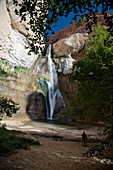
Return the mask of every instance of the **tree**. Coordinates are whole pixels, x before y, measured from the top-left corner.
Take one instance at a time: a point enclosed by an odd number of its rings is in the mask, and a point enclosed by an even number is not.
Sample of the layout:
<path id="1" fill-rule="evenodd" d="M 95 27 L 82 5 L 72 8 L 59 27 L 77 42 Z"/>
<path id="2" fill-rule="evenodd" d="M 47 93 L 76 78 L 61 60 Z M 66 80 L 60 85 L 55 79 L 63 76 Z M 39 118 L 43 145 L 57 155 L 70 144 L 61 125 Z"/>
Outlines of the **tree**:
<path id="1" fill-rule="evenodd" d="M 16 113 L 19 109 L 19 107 L 17 107 L 18 104 L 12 100 L 4 97 L 0 97 L 0 120 L 3 116 L 4 115 L 6 114 L 6 116 L 11 117 L 12 115 L 12 114 Z"/>
<path id="2" fill-rule="evenodd" d="M 13 0 L 14 3 L 17 7 L 19 4 L 20 8 L 19 10 L 15 9 L 15 12 L 16 14 L 21 16 L 21 20 L 24 21 L 26 20 L 26 16 L 29 16 L 29 24 L 31 29 L 34 33 L 34 35 L 28 35 L 28 37 L 31 42 L 30 46 L 31 50 L 37 53 L 39 52 L 39 48 L 38 44 L 42 45 L 46 41 L 48 36 L 47 34 L 47 30 L 51 30 L 52 32 L 51 24 L 57 24 L 57 20 L 58 21 L 60 16 L 63 16 L 68 17 L 71 11 L 72 12 L 74 13 L 73 21 L 74 19 L 76 21 L 78 16 L 81 16 L 81 18 L 86 17 L 87 26 L 91 32 L 91 27 L 92 23 L 95 23 L 96 25 L 96 20 L 97 18 L 95 14 L 97 11 L 98 13 L 98 7 L 102 6 L 102 13 L 104 14 L 104 18 L 109 24 L 111 28 L 112 26 L 112 24 L 113 16 L 111 16 L 107 15 L 106 11 L 109 9 L 113 9 L 113 1 L 109 0 L 92 0 L 94 1 L 86 0 L 39 0 L 22 0 L 22 3 L 21 3 L 17 0 Z M 43 40 L 42 38 L 43 36 Z"/>
<path id="3" fill-rule="evenodd" d="M 94 114 L 97 118 L 99 114 L 104 116 L 108 115 L 113 117 L 113 109 L 112 111 L 113 103 L 112 101 L 113 97 L 113 36 L 106 30 L 100 25 L 99 24 L 97 28 L 95 31 L 96 36 L 90 38 L 89 44 L 88 45 L 86 49 L 85 56 L 83 59 L 81 59 L 74 63 L 72 72 L 71 77 L 72 80 L 77 80 L 78 82 L 78 91 L 77 96 L 79 103 L 78 107 L 82 110 L 80 111 L 85 113 L 83 114 Z"/>

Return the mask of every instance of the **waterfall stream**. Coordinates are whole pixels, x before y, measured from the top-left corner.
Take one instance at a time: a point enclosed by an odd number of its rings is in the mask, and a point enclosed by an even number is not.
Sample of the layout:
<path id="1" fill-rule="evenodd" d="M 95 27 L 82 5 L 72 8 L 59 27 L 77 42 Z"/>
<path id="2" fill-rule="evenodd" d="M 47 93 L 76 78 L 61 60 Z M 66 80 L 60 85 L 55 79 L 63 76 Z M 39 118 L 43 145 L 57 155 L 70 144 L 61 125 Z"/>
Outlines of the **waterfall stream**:
<path id="1" fill-rule="evenodd" d="M 56 69 L 51 57 L 52 51 L 52 45 L 50 44 L 47 50 L 48 64 L 49 81 L 47 82 L 48 86 L 48 95 L 50 110 L 49 109 L 50 114 L 49 112 L 50 116 L 49 119 L 53 119 L 54 110 L 56 101 L 55 102 L 57 92 L 56 88 L 57 88 L 58 81 Z"/>
<path id="2" fill-rule="evenodd" d="M 38 78 L 37 77 L 36 84 L 41 87 L 40 88 L 46 99 L 46 118 L 50 120 L 52 120 L 54 116 L 54 112 L 56 104 L 57 103 L 59 103 L 59 106 L 56 107 L 64 107 L 65 104 L 62 96 L 59 89 L 58 88 L 58 79 L 56 69 L 53 61 L 52 60 L 52 47 L 51 43 L 48 47 L 46 55 L 47 59 L 47 66 L 48 78 Z M 38 74 L 41 69 L 40 67 L 41 65 L 42 67 L 42 62 L 40 66 L 39 65 L 37 69 Z M 55 100 L 60 100 L 60 102 L 58 102 Z"/>

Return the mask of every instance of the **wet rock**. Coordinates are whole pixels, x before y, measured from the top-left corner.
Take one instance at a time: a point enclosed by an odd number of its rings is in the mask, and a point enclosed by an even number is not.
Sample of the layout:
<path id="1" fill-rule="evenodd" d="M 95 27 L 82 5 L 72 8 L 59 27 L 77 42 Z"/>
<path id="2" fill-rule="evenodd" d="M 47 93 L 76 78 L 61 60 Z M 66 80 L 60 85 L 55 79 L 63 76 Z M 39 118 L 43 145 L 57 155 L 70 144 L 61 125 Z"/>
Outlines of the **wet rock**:
<path id="1" fill-rule="evenodd" d="M 54 58 L 54 59 L 56 66 L 57 70 L 59 73 L 63 73 L 64 75 L 68 74 L 72 72 L 73 63 L 75 60 L 71 57 L 70 53 L 67 57 L 65 56 L 61 56 L 58 58 Z"/>
<path id="2" fill-rule="evenodd" d="M 35 120 L 41 120 L 45 119 L 46 115 L 46 105 L 45 98 L 42 93 L 34 92 L 35 93 L 30 94 L 28 98 L 28 102 L 26 110 L 27 113 L 30 118 L 30 119 Z"/>

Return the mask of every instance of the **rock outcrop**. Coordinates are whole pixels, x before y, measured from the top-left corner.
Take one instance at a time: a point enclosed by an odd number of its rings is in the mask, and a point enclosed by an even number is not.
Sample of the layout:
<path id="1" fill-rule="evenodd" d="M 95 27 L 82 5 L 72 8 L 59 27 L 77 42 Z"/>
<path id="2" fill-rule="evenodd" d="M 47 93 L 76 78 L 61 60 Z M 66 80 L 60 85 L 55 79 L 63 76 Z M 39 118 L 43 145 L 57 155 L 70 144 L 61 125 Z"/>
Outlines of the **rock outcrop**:
<path id="1" fill-rule="evenodd" d="M 21 21 L 21 20 L 20 16 L 15 14 L 15 9 L 19 10 L 20 7 L 19 6 L 15 6 L 15 3 L 14 5 L 13 0 L 8 0 L 5 2 L 7 2 L 6 6 L 7 8 L 8 14 L 10 18 L 10 22 L 11 26 L 14 30 L 16 30 L 20 33 L 25 36 L 27 36 L 27 34 L 33 34 L 33 33 L 30 28 L 29 24 L 26 24 L 29 22 L 29 18 L 27 14 L 26 21 Z M 22 0 L 17 1 L 20 3 L 22 3 Z"/>
<path id="2" fill-rule="evenodd" d="M 2 96 L 13 99 L 16 103 L 18 103 L 20 108 L 16 114 L 13 114 L 13 119 L 20 120 L 40 120 L 44 120 L 46 117 L 46 105 L 45 96 L 40 92 L 38 92 L 38 90 L 36 87 L 36 77 L 31 75 L 26 74 L 18 74 L 17 77 L 0 78 L 0 96 Z M 5 116 L 4 118 L 6 118 Z"/>
<path id="3" fill-rule="evenodd" d="M 44 110 L 42 114 L 42 112 L 43 98 L 42 101 L 42 105 L 39 104 L 38 109 L 34 107 L 32 108 L 32 112 L 36 112 L 32 116 L 32 118 L 29 114 L 29 110 L 27 110 L 27 106 L 29 105 L 29 96 L 34 93 L 38 91 L 37 90 L 35 86 L 37 74 L 35 78 L 33 78 L 33 76 L 36 72 L 34 67 L 34 63 L 36 63 L 38 56 L 37 56 L 33 53 L 32 52 L 30 56 L 28 53 L 29 51 L 30 50 L 25 47 L 28 46 L 28 42 L 26 36 L 28 33 L 32 34 L 31 29 L 30 31 L 29 26 L 27 23 L 27 19 L 24 23 L 19 21 L 21 20 L 19 16 L 15 14 L 15 8 L 19 8 L 20 7 L 16 7 L 13 3 L 13 0 L 3 0 L 1 1 L 0 2 L 0 67 L 3 71 L 10 72 L 10 75 L 14 73 L 15 67 L 18 71 L 18 67 L 22 68 L 25 67 L 27 68 L 25 72 L 25 73 L 21 74 L 17 74 L 15 78 L 10 76 L 6 78 L 1 78 L 0 76 L 0 96 L 4 96 L 5 97 L 10 98 L 19 104 L 20 109 L 17 114 L 13 115 L 13 118 L 20 119 L 34 119 L 37 117 L 41 119 L 43 118 Z M 32 66 L 32 73 L 27 73 L 29 72 L 27 69 L 31 69 Z M 18 1 L 22 3 L 22 0 Z M 11 65 L 7 64 L 10 63 Z M 3 62 L 6 61 L 8 62 Z"/>
<path id="4" fill-rule="evenodd" d="M 28 103 L 26 109 L 26 111 L 28 115 L 30 118 L 31 119 L 36 121 L 37 120 L 42 120 L 40 119 L 44 120 L 46 117 L 46 104 L 45 106 L 46 101 L 44 95 L 41 93 L 37 92 L 33 92 L 33 93 L 29 95 L 28 99 Z"/>
<path id="5" fill-rule="evenodd" d="M 78 23 L 78 21 L 76 22 L 71 23 L 70 25 L 65 28 L 61 30 L 49 37 L 48 43 L 52 43 L 53 44 L 62 39 L 69 37 L 73 34 L 80 33 L 89 33 L 88 29 L 86 29 L 86 26 L 87 22 L 85 18 L 84 19 L 82 22 Z M 104 15 L 103 14 L 98 12 L 96 15 L 97 19 L 97 24 L 95 26 L 93 23 L 93 30 L 97 25 L 99 23 L 101 23 L 105 28 L 109 28 L 108 24 L 107 23 L 104 18 Z M 106 13 L 110 16 L 113 16 L 113 14 L 109 13 Z"/>
<path id="6" fill-rule="evenodd" d="M 59 87 L 66 102 L 69 99 L 72 94 L 76 92 L 76 83 L 73 83 L 69 81 L 68 76 L 65 76 L 72 71 L 73 62 L 83 57 L 84 55 L 84 50 L 86 45 L 88 41 L 88 37 L 89 33 L 88 29 L 86 29 L 86 25 L 87 23 L 85 19 L 84 17 L 84 19 L 81 23 L 75 22 L 71 24 L 67 27 L 52 35 L 49 39 L 48 43 L 54 44 L 53 45 L 54 61 L 55 61 L 57 70 L 60 74 L 59 77 Z M 96 14 L 97 20 L 97 24 L 93 24 L 92 26 L 92 30 L 94 30 L 98 23 L 101 23 L 106 29 L 110 27 L 108 25 L 104 18 L 104 15 L 100 13 L 98 13 Z M 113 15 L 109 13 L 108 13 L 109 16 Z M 78 25 L 79 23 L 79 27 Z"/>
<path id="7" fill-rule="evenodd" d="M 1 2 L 0 0 L 0 18 L 1 16 L 0 23 L 0 58 L 6 60 L 12 64 L 18 66 L 28 67 L 30 68 L 33 64 L 36 61 L 37 57 L 34 53 L 31 53 L 31 55 L 28 55 L 29 49 L 24 48 L 29 45 L 28 44 L 26 37 L 23 35 L 27 34 L 25 25 L 20 23 L 17 15 L 12 15 L 14 12 L 14 5 L 12 5 L 12 0 L 8 0 L 6 5 L 6 0 L 2 0 Z M 16 25 L 15 27 L 13 26 Z M 14 16 L 16 17 L 13 17 Z M 19 29 L 16 29 L 17 28 Z"/>
<path id="8" fill-rule="evenodd" d="M 18 77 L 12 77 L 4 78 L 0 78 L 0 95 L 5 97 L 10 98 L 15 101 L 15 102 L 19 104 L 20 110 L 18 110 L 18 111 L 14 116 L 13 114 L 13 118 L 20 119 L 29 119 L 29 117 L 26 113 L 26 107 L 28 103 L 28 98 L 29 94 L 31 94 L 34 90 L 35 92 L 35 89 L 33 85 L 33 80 L 31 76 L 25 75 L 18 75 Z"/>
<path id="9" fill-rule="evenodd" d="M 88 33 L 75 33 L 77 34 L 73 34 L 68 37 L 61 39 L 55 43 L 53 45 L 53 49 L 54 59 L 56 63 L 58 72 L 63 72 L 61 73 L 66 74 L 71 73 L 73 64 L 73 62 L 77 60 L 78 58 L 77 53 L 80 53 L 84 48 L 88 40 Z"/>
<path id="10" fill-rule="evenodd" d="M 60 58 L 60 56 L 68 57 L 69 54 L 76 60 L 82 57 L 84 55 L 82 54 L 85 46 L 88 40 L 88 37 L 89 31 L 86 27 L 87 22 L 85 16 L 83 20 L 83 21 L 79 23 L 77 22 L 79 21 L 71 23 L 69 26 L 63 29 L 49 37 L 48 44 L 50 43 L 53 44 L 53 49 L 54 57 L 56 58 Z M 101 13 L 97 13 L 95 17 L 97 18 L 97 22 L 96 24 L 92 24 L 92 31 L 97 27 L 98 23 L 100 23 L 107 29 L 109 28 L 108 24 L 104 18 L 104 15 Z M 107 13 L 108 16 L 113 16 L 113 14 Z M 91 15 L 90 18 L 92 17 Z"/>
<path id="11" fill-rule="evenodd" d="M 54 57 L 63 56 L 63 55 L 66 56 L 69 54 L 73 54 L 72 55 L 76 52 L 79 53 L 84 48 L 86 43 L 88 39 L 88 33 L 77 33 L 73 34 L 68 37 L 61 39 L 55 43 L 53 45 L 54 53 Z"/>

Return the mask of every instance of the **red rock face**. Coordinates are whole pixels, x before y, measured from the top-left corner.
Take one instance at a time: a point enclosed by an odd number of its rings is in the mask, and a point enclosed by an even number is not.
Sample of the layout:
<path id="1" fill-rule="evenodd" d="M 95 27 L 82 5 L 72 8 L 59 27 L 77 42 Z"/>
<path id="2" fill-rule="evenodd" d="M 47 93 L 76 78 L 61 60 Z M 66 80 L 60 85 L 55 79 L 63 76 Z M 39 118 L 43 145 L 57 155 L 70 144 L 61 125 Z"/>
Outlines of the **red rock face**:
<path id="1" fill-rule="evenodd" d="M 69 51 L 72 51 L 73 50 L 71 46 L 66 45 L 62 39 L 53 44 L 53 50 L 54 56 L 55 58 L 61 56 L 61 55 L 65 55 L 65 56 L 71 52 Z"/>
<path id="2" fill-rule="evenodd" d="M 70 99 L 72 95 L 76 93 L 76 90 L 77 86 L 75 82 L 71 83 L 73 82 L 70 82 L 69 77 L 65 75 L 65 76 L 60 74 L 59 77 L 59 88 L 61 92 L 65 102 L 69 99 Z"/>
<path id="3" fill-rule="evenodd" d="M 78 27 L 78 22 L 74 22 L 70 24 L 70 25 L 56 33 L 51 36 L 50 37 L 48 43 L 53 43 L 53 44 L 57 42 L 58 40 L 68 37 L 73 34 L 78 33 L 87 33 L 89 32 L 86 28 L 87 21 L 86 20 L 85 18 L 80 24 Z M 94 23 L 93 26 L 93 30 L 97 25 L 99 23 L 101 22 L 102 25 L 106 27 L 108 27 L 108 25 L 106 21 L 104 19 L 104 15 L 100 13 L 98 13 L 96 14 L 97 20 L 97 24 L 95 25 Z M 113 16 L 113 14 L 107 13 L 109 16 Z"/>
<path id="4" fill-rule="evenodd" d="M 85 45 L 85 41 L 84 43 L 81 37 L 83 36 L 79 36 L 79 38 L 76 38 L 74 35 L 78 33 L 81 34 L 87 39 L 85 36 L 86 33 L 87 35 L 89 31 L 86 27 L 86 24 L 93 21 L 91 21 L 92 16 L 90 16 L 90 18 L 88 22 L 87 22 L 85 17 L 81 23 L 80 22 L 78 27 L 78 21 L 76 22 L 74 22 L 67 27 L 61 30 L 53 35 L 49 37 L 49 39 L 48 43 L 52 43 L 53 45 L 53 51 L 55 59 L 57 56 L 57 58 L 62 55 L 63 56 L 68 56 L 69 53 L 71 53 L 71 56 L 75 59 L 80 59 L 78 58 L 82 57 L 83 52 Z M 104 19 L 104 15 L 100 13 L 97 13 L 96 15 L 97 19 L 97 23 L 95 25 L 93 22 L 92 27 L 92 32 L 96 26 L 97 28 L 97 24 L 100 23 L 104 26 L 103 27 L 109 28 L 107 23 Z M 74 49 L 70 44 L 66 44 L 65 41 L 65 39 L 70 39 L 68 38 L 72 36 L 72 35 L 74 36 L 73 40 L 75 37 L 75 43 L 74 41 L 73 45 L 78 43 L 78 45 L 82 43 L 83 44 L 83 48 L 82 46 L 77 50 Z M 112 14 L 108 13 L 108 15 L 113 16 Z"/>
<path id="5" fill-rule="evenodd" d="M 88 34 L 86 33 L 77 33 L 73 34 L 66 38 L 62 39 L 61 39 L 55 43 L 53 44 L 53 48 L 54 58 L 60 58 L 61 56 L 68 57 L 69 57 L 69 55 L 75 59 L 77 59 L 78 54 L 84 49 L 86 44 L 88 40 Z"/>

